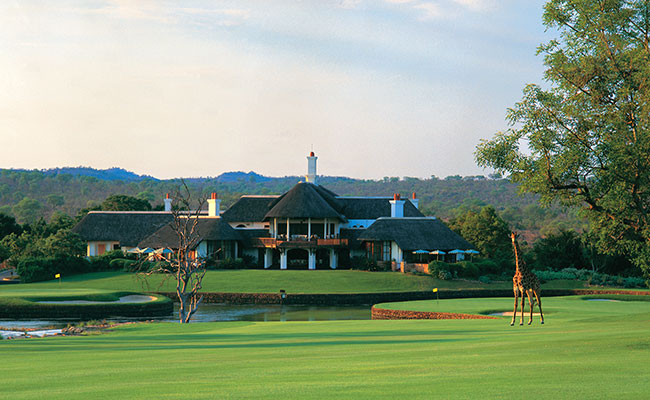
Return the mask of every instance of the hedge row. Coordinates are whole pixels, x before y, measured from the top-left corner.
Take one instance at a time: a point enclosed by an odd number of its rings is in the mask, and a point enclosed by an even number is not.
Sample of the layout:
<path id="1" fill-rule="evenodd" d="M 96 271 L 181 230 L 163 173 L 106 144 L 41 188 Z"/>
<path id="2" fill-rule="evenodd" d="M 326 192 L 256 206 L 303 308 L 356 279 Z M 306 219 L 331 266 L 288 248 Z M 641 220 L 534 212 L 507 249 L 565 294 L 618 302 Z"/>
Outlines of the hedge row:
<path id="1" fill-rule="evenodd" d="M 135 317 L 145 318 L 172 315 L 173 311 L 173 303 L 169 298 L 162 296 L 157 296 L 158 298 L 150 302 L 140 303 L 117 303 L 95 304 L 54 304 L 34 302 L 19 298 L 0 298 L 0 318 L 17 319 L 25 319 L 40 318 L 55 319 L 59 318 L 87 320 L 92 319 L 102 319 L 112 317 Z"/>

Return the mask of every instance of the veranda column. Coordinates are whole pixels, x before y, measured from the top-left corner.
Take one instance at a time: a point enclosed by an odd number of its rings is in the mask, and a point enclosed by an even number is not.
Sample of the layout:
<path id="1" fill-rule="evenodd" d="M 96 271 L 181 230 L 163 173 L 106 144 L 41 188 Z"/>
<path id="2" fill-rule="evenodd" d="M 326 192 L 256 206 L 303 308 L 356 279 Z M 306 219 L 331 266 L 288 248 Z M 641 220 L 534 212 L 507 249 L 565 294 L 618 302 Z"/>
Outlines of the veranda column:
<path id="1" fill-rule="evenodd" d="M 324 221 L 324 238 L 327 239 L 328 237 L 329 230 L 329 226 L 327 218 L 325 218 Z"/>
<path id="2" fill-rule="evenodd" d="M 277 239 L 277 218 L 274 218 L 273 221 L 273 238 Z"/>
<path id="3" fill-rule="evenodd" d="M 308 241 L 311 237 L 311 218 L 308 218 Z"/>
<path id="4" fill-rule="evenodd" d="M 336 249 L 332 249 L 334 248 L 330 249 L 330 268 L 332 269 L 336 269 L 338 265 L 338 255 Z"/>
<path id="5" fill-rule="evenodd" d="M 264 258 L 264 268 L 268 268 L 271 267 L 272 263 L 273 255 L 272 250 L 271 248 L 267 248 L 265 249 Z"/>
<path id="6" fill-rule="evenodd" d="M 287 268 L 287 251 L 285 248 L 284 250 L 280 250 L 280 269 L 282 270 L 286 270 Z"/>
<path id="7" fill-rule="evenodd" d="M 308 266 L 309 270 L 315 270 L 316 268 L 316 251 L 312 249 L 309 250 L 308 261 Z"/>
<path id="8" fill-rule="evenodd" d="M 290 220 L 291 219 L 287 218 L 287 224 L 286 222 L 287 228 L 287 240 L 290 240 Z"/>

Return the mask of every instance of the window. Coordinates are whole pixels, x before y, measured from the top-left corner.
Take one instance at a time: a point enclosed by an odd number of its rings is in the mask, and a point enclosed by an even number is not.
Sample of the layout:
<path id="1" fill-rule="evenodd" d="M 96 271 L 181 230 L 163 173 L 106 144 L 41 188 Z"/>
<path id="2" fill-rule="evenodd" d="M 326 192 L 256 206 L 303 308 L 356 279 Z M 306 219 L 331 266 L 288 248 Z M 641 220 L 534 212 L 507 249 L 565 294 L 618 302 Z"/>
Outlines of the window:
<path id="1" fill-rule="evenodd" d="M 389 241 L 385 241 L 383 242 L 382 251 L 382 260 L 385 261 L 390 261 L 391 259 L 391 242 Z"/>

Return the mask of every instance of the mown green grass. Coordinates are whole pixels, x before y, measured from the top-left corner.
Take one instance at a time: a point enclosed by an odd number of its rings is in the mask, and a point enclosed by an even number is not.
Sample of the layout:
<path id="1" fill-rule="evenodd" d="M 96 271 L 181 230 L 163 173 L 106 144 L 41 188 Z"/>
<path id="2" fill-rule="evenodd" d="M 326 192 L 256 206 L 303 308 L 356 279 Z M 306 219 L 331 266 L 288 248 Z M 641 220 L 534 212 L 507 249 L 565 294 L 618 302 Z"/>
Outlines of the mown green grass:
<path id="1" fill-rule="evenodd" d="M 371 272 L 346 270 L 332 271 L 290 271 L 268 270 L 223 270 L 219 271 L 208 271 L 203 281 L 203 292 L 253 293 L 277 293 L 281 288 L 290 293 L 364 293 L 387 292 L 428 291 L 435 287 L 447 289 L 508 289 L 512 287 L 512 282 L 495 282 L 488 284 L 472 281 L 459 280 L 451 281 L 438 280 L 426 275 L 415 275 L 390 272 Z M 18 285 L 22 287 L 37 288 L 79 288 L 136 291 L 175 291 L 175 284 L 173 279 L 164 280 L 163 275 L 156 275 L 144 278 L 136 274 L 119 272 L 100 272 L 63 277 L 61 284 L 57 281 Z M 583 281 L 553 281 L 543 285 L 543 288 L 575 288 L 586 287 Z M 0 292 L 13 290 L 9 286 L 0 288 Z"/>
<path id="2" fill-rule="evenodd" d="M 3 388 L 1 397 L 15 399 L 158 398 L 162 399 L 231 398 L 280 398 L 429 399 L 433 398 L 468 399 L 504 398 L 575 399 L 642 399 L 650 394 L 650 337 L 650 302 L 594 302 L 571 298 L 545 298 L 546 324 L 511 328 L 507 317 L 494 320 L 446 320 L 208 323 L 182 325 L 169 323 L 139 324 L 120 327 L 109 333 L 84 337 L 58 337 L 0 342 L 0 384 Z M 417 308 L 443 309 L 447 311 L 477 312 L 489 309 L 510 310 L 512 299 L 417 301 Z"/>

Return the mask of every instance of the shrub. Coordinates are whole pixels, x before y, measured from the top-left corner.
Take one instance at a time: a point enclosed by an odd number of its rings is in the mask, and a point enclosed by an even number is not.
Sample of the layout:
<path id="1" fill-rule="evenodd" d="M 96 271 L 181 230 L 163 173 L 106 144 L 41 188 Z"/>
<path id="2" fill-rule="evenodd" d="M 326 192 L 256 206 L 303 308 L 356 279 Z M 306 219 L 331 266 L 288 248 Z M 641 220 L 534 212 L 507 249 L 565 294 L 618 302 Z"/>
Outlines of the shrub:
<path id="1" fill-rule="evenodd" d="M 445 270 L 438 270 L 436 274 L 437 278 L 441 280 L 452 280 L 453 278 L 452 274 L 449 272 Z"/>
<path id="2" fill-rule="evenodd" d="M 377 270 L 377 263 L 373 260 L 366 257 L 360 256 L 355 256 L 350 259 L 350 269 L 355 270 L 361 270 L 372 271 Z"/>
<path id="3" fill-rule="evenodd" d="M 16 267 L 16 272 L 20 277 L 22 282 L 28 283 L 41 281 L 52 280 L 57 273 L 63 276 L 86 272 L 88 272 L 90 268 L 89 262 L 84 258 L 78 257 L 60 256 L 58 257 L 26 257 L 19 260 Z"/>
<path id="4" fill-rule="evenodd" d="M 477 279 L 480 274 L 479 267 L 473 263 L 469 261 L 462 261 L 457 263 L 458 267 L 458 276 L 464 278 Z"/>
<path id="5" fill-rule="evenodd" d="M 207 269 L 242 269 L 246 266 L 242 258 L 237 258 L 235 259 L 231 258 L 227 258 L 222 260 L 212 260 L 208 262 Z"/>
<path id="6" fill-rule="evenodd" d="M 116 259 L 128 259 L 135 260 L 135 255 L 126 254 L 120 250 L 112 250 L 114 251 L 107 252 L 101 255 L 97 256 L 90 257 L 90 267 L 92 271 L 111 271 L 122 270 L 122 266 L 119 263 L 111 265 L 111 262 Z"/>
<path id="7" fill-rule="evenodd" d="M 446 263 L 442 261 L 431 261 L 429 264 L 429 270 L 431 274 L 435 276 L 440 271 L 448 271 L 447 267 L 447 263 Z"/>
<path id="8" fill-rule="evenodd" d="M 480 274 L 484 275 L 491 274 L 499 274 L 502 272 L 501 271 L 498 264 L 492 260 L 488 259 L 483 260 L 473 263 L 478 267 Z"/>
<path id="9" fill-rule="evenodd" d="M 487 284 L 491 282 L 491 280 L 488 276 L 482 275 L 484 276 L 480 276 L 478 279 L 479 282 Z"/>

